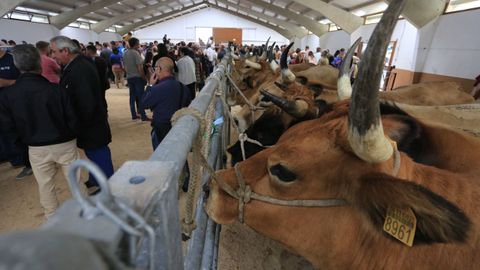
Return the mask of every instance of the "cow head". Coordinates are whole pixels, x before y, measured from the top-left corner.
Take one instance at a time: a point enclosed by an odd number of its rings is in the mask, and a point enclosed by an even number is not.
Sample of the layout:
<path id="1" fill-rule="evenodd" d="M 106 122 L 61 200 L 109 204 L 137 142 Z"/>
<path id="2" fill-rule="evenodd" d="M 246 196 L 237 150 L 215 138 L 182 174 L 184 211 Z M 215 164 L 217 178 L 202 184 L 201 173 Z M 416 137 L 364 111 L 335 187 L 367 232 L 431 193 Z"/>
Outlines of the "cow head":
<path id="1" fill-rule="evenodd" d="M 256 104 L 256 99 L 258 96 L 258 89 L 262 84 L 270 82 L 276 79 L 280 74 L 275 62 L 272 58 L 267 59 L 267 55 L 274 55 L 270 52 L 273 48 L 272 46 L 269 51 L 266 50 L 258 62 L 254 62 L 250 60 L 244 60 L 236 62 L 231 76 L 234 84 L 240 89 L 252 104 Z M 236 100 L 230 104 L 242 105 L 246 103 L 244 99 L 235 91 L 232 91 L 228 98 L 231 100 Z"/>
<path id="2" fill-rule="evenodd" d="M 261 90 L 255 98 L 256 104 L 264 107 L 263 111 L 252 111 L 249 106 L 245 106 L 240 110 L 235 113 L 233 117 L 238 127 L 240 132 L 245 132 L 249 138 L 253 139 L 259 142 L 264 146 L 275 144 L 282 133 L 288 128 L 298 122 L 315 118 L 320 111 L 314 101 L 313 92 L 296 82 L 288 85 L 277 82 L 269 82 L 261 86 L 266 90 Z M 232 165 L 241 160 L 242 160 L 241 142 L 239 140 L 227 150 L 232 156 Z M 243 142 L 245 149 L 245 156 L 249 157 L 263 149 L 263 147 L 251 142 Z"/>
<path id="3" fill-rule="evenodd" d="M 404 2 L 392 0 L 370 40 L 359 78 L 353 89 L 352 101 L 343 101 L 336 104 L 332 111 L 315 120 L 306 121 L 292 127 L 283 134 L 277 144 L 238 164 L 237 171 L 233 169 L 220 171 L 219 176 L 234 190 L 239 187 L 238 180 L 241 176 L 253 192 L 281 200 L 304 200 L 337 199 L 344 200 L 348 205 L 333 207 L 300 207 L 275 205 L 252 199 L 244 207 L 244 222 L 257 231 L 281 242 L 322 269 L 354 269 L 367 268 L 370 261 L 388 267 L 384 260 L 396 260 L 385 256 L 385 249 L 405 259 L 408 252 L 413 252 L 418 263 L 423 254 L 429 256 L 429 249 L 415 248 L 409 249 L 382 232 L 382 226 L 387 208 L 402 209 L 411 208 L 417 219 L 416 244 L 443 243 L 462 243 L 467 241 L 471 221 L 460 209 L 471 202 L 480 191 L 477 183 L 472 192 L 465 186 L 474 182 L 454 174 L 416 163 L 404 153 L 397 153 L 392 140 L 401 142 L 411 135 L 411 126 L 406 119 L 380 114 L 378 99 L 378 87 L 384 58 L 372 55 L 384 55 L 387 43 Z M 207 212 L 217 223 L 228 224 L 237 220 L 239 212 L 239 201 L 221 190 L 213 181 L 211 187 L 212 191 L 207 204 Z M 460 198 L 446 186 L 463 190 L 468 197 Z M 478 237 L 468 244 L 476 243 L 478 252 Z M 458 181 L 451 183 L 451 177 L 457 177 Z M 476 213 L 474 209 L 467 214 Z"/>

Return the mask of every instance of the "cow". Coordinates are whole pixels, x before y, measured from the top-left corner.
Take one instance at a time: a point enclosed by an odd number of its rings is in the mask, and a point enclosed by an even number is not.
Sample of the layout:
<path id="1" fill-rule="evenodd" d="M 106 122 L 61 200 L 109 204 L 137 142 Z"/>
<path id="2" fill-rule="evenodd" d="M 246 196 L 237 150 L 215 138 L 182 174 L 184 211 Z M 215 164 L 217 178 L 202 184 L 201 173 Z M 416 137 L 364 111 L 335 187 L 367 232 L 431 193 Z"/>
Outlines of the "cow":
<path id="1" fill-rule="evenodd" d="M 287 62 L 288 52 L 294 43 L 292 41 L 282 53 L 280 61 L 280 66 L 278 66 L 273 58 L 272 47 L 260 57 L 258 62 L 246 61 L 243 60 L 235 62 L 234 69 L 232 76 L 237 87 L 245 93 L 251 103 L 258 103 L 259 91 L 262 85 L 276 81 L 289 84 L 296 81 L 304 85 L 317 91 L 321 89 L 332 89 L 336 90 L 336 79 L 338 75 L 338 70 L 331 66 L 314 65 L 309 63 L 305 63 L 288 66 Z M 235 104 L 240 105 L 245 104 L 245 101 L 237 99 Z M 281 77 L 279 73 L 279 67 L 281 71 Z"/>
<path id="2" fill-rule="evenodd" d="M 332 111 L 318 119 L 306 121 L 294 126 L 284 133 L 276 145 L 260 152 L 231 169 L 220 171 L 210 186 L 211 191 L 206 206 L 207 213 L 216 223 L 229 224 L 238 219 L 258 232 L 282 243 L 288 248 L 304 257 L 319 269 L 473 269 L 480 264 L 480 203 L 479 158 L 480 140 L 452 129 L 428 124 L 409 116 L 393 106 L 379 106 L 378 89 L 386 48 L 395 24 L 404 4 L 402 0 L 392 0 L 373 33 L 366 50 L 364 62 L 359 71 L 359 77 L 353 89 L 352 99 L 339 102 Z M 409 232 L 413 237 L 413 243 L 399 241 L 385 232 L 386 230 L 402 239 L 398 232 Z M 398 225 L 392 233 L 392 212 L 403 219 L 403 229 Z"/>
<path id="3" fill-rule="evenodd" d="M 286 84 L 272 83 L 264 85 L 265 89 L 261 92 L 264 96 L 258 99 L 269 101 L 283 109 L 283 111 L 273 109 L 264 115 L 260 112 L 256 112 L 255 118 L 250 116 L 251 111 L 246 109 L 240 110 L 235 116 L 236 121 L 249 138 L 259 141 L 263 145 L 273 145 L 285 130 L 296 123 L 316 117 L 330 110 L 333 104 L 341 99 L 350 98 L 351 90 L 349 70 L 354 50 L 359 45 L 359 38 L 348 51 L 338 74 L 338 91 L 328 90 L 321 88 L 316 88 L 311 85 L 307 87 L 296 83 Z M 473 103 L 474 99 L 462 90 L 460 85 L 455 82 L 427 82 L 400 87 L 393 91 L 379 92 L 380 100 L 392 102 L 405 107 L 403 104 L 428 106 L 462 104 Z M 231 156 L 232 166 L 243 158 L 242 154 L 241 143 L 238 142 L 229 147 L 228 152 Z M 248 157 L 265 148 L 245 141 L 244 146 L 245 156 Z M 420 110 L 409 106 L 409 112 Z M 269 129 L 262 127 L 262 123 L 268 123 Z M 308 95 L 309 90 L 313 91 L 315 95 Z M 252 121 L 262 119 L 258 124 Z M 431 111 L 432 116 L 437 114 Z M 312 98 L 316 99 L 313 103 Z"/>

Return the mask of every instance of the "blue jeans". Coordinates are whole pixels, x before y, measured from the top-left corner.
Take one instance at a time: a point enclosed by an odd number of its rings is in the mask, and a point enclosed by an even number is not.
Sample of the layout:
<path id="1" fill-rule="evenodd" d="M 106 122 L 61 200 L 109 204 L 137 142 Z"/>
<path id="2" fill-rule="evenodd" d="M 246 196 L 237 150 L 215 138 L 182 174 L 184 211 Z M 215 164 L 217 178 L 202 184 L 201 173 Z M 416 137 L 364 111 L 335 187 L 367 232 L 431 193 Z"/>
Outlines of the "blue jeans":
<path id="1" fill-rule="evenodd" d="M 84 149 L 84 151 L 89 160 L 95 163 L 101 169 L 108 179 L 112 176 L 114 172 L 110 149 L 107 145 L 97 149 Z M 98 186 L 98 183 L 93 175 L 89 174 L 89 180 L 87 181 L 87 185 Z"/>
<path id="2" fill-rule="evenodd" d="M 139 77 L 135 77 L 127 79 L 129 88 L 130 102 L 130 107 L 132 119 L 136 119 L 137 117 L 137 112 L 141 115 L 141 119 L 144 120 L 146 119 L 146 115 L 142 105 L 142 99 L 146 82 L 141 78 Z M 135 102 L 137 106 L 137 108 L 135 108 L 135 107 Z"/>

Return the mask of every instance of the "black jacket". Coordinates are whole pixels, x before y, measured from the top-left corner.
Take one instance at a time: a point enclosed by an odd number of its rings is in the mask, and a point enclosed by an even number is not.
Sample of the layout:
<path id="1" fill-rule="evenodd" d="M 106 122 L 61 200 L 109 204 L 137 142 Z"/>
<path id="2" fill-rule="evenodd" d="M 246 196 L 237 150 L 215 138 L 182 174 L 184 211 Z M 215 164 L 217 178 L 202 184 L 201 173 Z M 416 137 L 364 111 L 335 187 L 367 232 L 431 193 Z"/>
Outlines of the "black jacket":
<path id="1" fill-rule="evenodd" d="M 77 127 L 77 119 L 67 93 L 57 84 L 51 83 L 45 78 L 39 74 L 29 73 L 23 73 L 17 80 L 15 84 L 4 89 L 0 93 L 0 129 L 6 132 L 10 132 L 18 134 L 20 140 L 25 144 L 31 146 L 43 146 L 61 143 L 73 140 L 75 137 L 75 130 Z"/>
<path id="2" fill-rule="evenodd" d="M 97 70 L 99 78 L 100 84 L 100 86 L 102 90 L 102 101 L 105 108 L 107 109 L 108 107 L 105 96 L 106 92 L 110 87 L 110 85 L 108 77 L 108 66 L 106 61 L 101 57 L 96 56 L 94 59 L 86 58 L 93 64 L 94 64 Z"/>
<path id="3" fill-rule="evenodd" d="M 110 84 L 108 78 L 108 65 L 106 61 L 103 58 L 96 56 L 94 60 L 95 66 L 96 66 L 99 77 L 101 87 L 103 91 L 105 91 L 110 88 Z"/>
<path id="4" fill-rule="evenodd" d="M 64 68 L 60 81 L 60 85 L 65 88 L 72 102 L 76 114 L 78 118 L 79 126 L 77 144 L 80 148 L 93 150 L 108 145 L 111 141 L 111 132 L 108 122 L 106 109 L 102 101 L 102 92 L 97 71 L 94 65 L 84 57 L 78 56 Z"/>

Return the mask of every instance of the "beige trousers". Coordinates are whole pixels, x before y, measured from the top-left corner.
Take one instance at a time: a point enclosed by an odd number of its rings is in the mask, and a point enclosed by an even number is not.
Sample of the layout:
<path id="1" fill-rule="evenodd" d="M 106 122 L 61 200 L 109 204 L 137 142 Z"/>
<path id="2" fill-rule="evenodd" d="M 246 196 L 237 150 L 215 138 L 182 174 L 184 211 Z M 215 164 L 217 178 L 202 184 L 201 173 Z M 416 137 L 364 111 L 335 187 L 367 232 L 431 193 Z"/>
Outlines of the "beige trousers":
<path id="1" fill-rule="evenodd" d="M 61 167 L 66 181 L 69 165 L 75 160 L 79 159 L 79 153 L 76 144 L 76 139 L 68 142 L 53 145 L 41 146 L 29 146 L 29 157 L 33 172 L 39 188 L 40 202 L 44 210 L 45 215 L 48 219 L 53 214 L 58 207 L 58 202 L 55 190 L 55 184 L 54 177 L 58 171 L 58 167 Z M 88 193 L 85 185 L 80 180 L 79 174 L 78 177 L 80 190 L 86 197 Z"/>

